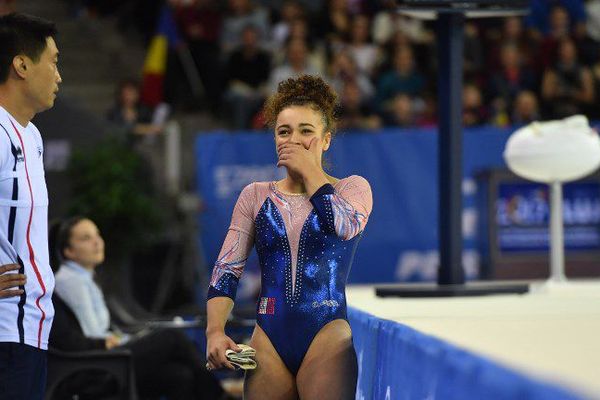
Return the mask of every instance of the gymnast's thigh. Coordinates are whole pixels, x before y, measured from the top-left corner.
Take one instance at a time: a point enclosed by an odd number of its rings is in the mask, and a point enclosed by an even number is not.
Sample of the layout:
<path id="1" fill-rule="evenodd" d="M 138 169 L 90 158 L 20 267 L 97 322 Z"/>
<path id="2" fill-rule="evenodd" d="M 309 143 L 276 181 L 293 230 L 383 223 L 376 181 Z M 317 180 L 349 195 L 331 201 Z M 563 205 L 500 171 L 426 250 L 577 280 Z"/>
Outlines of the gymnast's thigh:
<path id="1" fill-rule="evenodd" d="M 265 332 L 257 324 L 256 326 L 249 345 L 256 349 L 256 358 L 258 366 L 254 371 L 247 371 L 244 384 L 244 400 L 294 400 L 298 399 L 298 395 L 294 378 L 285 365 L 276 351 Z"/>
<path id="2" fill-rule="evenodd" d="M 296 381 L 299 395 L 302 400 L 349 400 L 355 398 L 356 385 L 358 370 L 356 355 L 353 345 L 351 331 L 348 322 L 342 319 L 338 319 L 328 323 L 318 332 L 312 342 L 297 374 Z"/>

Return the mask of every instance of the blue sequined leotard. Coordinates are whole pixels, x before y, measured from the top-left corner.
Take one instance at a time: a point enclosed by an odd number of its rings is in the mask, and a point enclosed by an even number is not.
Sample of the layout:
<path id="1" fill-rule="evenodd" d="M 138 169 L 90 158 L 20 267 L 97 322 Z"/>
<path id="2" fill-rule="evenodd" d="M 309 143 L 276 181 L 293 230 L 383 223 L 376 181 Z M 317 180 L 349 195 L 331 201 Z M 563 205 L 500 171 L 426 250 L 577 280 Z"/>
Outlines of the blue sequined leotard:
<path id="1" fill-rule="evenodd" d="M 227 296 L 234 299 L 238 281 L 252 241 L 255 245 L 261 269 L 261 292 L 257 307 L 257 323 L 267 335 L 286 366 L 295 376 L 314 337 L 325 324 L 337 319 L 346 319 L 345 285 L 355 251 L 371 209 L 371 193 L 367 181 L 357 175 L 338 181 L 337 186 L 324 185 L 311 198 L 291 197 L 277 190 L 273 183 L 256 183 L 248 186 L 240 196 L 225 243 L 214 269 L 208 297 Z"/>

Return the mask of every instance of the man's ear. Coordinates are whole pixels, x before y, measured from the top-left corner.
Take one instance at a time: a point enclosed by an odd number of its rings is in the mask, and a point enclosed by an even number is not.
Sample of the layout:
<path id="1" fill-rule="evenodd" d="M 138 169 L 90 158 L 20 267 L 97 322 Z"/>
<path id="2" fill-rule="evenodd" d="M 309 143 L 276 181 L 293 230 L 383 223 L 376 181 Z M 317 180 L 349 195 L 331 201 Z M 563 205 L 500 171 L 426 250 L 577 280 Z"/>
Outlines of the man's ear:
<path id="1" fill-rule="evenodd" d="M 27 74 L 28 70 L 28 61 L 26 57 L 22 55 L 18 55 L 13 58 L 13 60 L 12 65 L 15 72 L 20 78 L 25 78 Z"/>
<path id="2" fill-rule="evenodd" d="M 332 136 L 331 132 L 326 132 L 323 138 L 323 151 L 327 151 L 330 146 L 331 142 Z"/>

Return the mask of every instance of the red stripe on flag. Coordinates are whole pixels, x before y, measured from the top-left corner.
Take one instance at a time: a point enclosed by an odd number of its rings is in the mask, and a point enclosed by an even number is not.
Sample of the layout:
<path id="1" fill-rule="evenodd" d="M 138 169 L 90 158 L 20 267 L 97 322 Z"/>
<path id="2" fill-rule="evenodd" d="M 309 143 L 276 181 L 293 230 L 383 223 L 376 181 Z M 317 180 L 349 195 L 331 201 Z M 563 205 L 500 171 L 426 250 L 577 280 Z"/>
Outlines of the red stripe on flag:
<path id="1" fill-rule="evenodd" d="M 164 74 L 145 73 L 143 77 L 142 85 L 141 90 L 141 102 L 146 105 L 152 107 L 156 106 L 163 101 L 163 88 Z"/>

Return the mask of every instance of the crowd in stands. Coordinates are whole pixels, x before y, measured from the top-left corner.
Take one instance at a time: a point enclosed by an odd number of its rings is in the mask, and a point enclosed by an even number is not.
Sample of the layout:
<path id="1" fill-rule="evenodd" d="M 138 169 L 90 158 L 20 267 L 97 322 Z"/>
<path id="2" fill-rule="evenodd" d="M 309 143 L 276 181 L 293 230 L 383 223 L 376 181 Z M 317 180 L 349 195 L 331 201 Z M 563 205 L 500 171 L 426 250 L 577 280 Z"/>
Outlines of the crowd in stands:
<path id="1" fill-rule="evenodd" d="M 396 12 L 397 4 L 391 0 L 324 0 L 320 1 L 296 0 L 275 1 L 269 0 L 167 0 L 180 34 L 190 51 L 212 110 L 234 129 L 264 128 L 260 110 L 264 99 L 275 90 L 280 80 L 305 73 L 321 75 L 334 85 L 340 97 L 340 126 L 345 129 L 371 129 L 385 126 L 424 127 L 436 124 L 437 74 L 437 56 L 434 23 L 409 18 Z M 593 119 L 600 119 L 600 107 L 596 107 L 600 82 L 600 0 L 531 0 L 531 13 L 524 17 L 469 19 L 465 27 L 463 117 L 465 126 L 488 124 L 499 126 L 528 123 L 533 120 L 559 118 L 581 112 Z M 173 90 L 167 99 L 176 106 L 185 95 Z M 184 74 L 171 71 L 181 80 Z"/>

